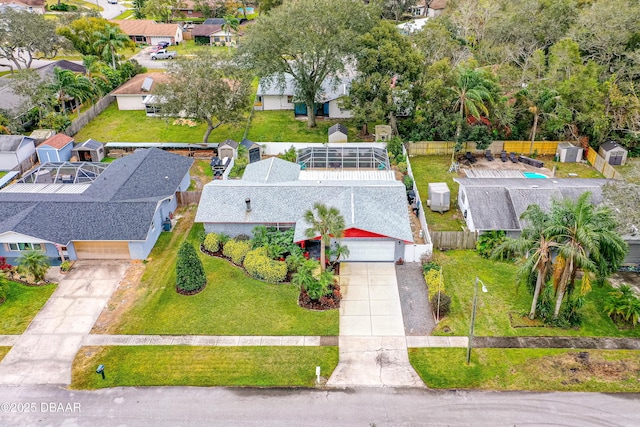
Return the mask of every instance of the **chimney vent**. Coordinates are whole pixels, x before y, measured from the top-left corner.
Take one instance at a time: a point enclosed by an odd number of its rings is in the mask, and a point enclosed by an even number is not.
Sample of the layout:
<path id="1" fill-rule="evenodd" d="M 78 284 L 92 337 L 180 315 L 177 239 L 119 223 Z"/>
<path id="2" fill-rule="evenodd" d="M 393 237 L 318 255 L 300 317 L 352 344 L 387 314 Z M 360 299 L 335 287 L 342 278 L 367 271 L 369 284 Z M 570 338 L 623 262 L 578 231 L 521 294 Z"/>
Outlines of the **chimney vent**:
<path id="1" fill-rule="evenodd" d="M 251 203 L 250 198 L 246 198 L 245 200 L 246 204 L 246 211 L 249 212 L 251 211 Z"/>

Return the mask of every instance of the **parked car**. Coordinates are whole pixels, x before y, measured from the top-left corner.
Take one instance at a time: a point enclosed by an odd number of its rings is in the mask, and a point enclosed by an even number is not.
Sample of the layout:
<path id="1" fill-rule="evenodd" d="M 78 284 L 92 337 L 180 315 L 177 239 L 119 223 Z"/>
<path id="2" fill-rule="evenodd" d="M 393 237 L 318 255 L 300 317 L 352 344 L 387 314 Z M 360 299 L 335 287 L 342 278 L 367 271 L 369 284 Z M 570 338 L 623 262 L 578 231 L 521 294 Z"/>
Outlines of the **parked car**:
<path id="1" fill-rule="evenodd" d="M 177 52 L 175 51 L 167 51 L 166 49 L 162 49 L 157 52 L 153 52 L 150 56 L 151 60 L 173 59 L 177 56 Z"/>
<path id="2" fill-rule="evenodd" d="M 108 3 L 111 4 L 118 4 L 118 0 L 108 0 Z"/>
<path id="3" fill-rule="evenodd" d="M 158 46 L 162 49 L 163 49 L 167 48 L 170 44 L 171 43 L 164 41 L 162 41 L 157 44 L 157 46 Z"/>

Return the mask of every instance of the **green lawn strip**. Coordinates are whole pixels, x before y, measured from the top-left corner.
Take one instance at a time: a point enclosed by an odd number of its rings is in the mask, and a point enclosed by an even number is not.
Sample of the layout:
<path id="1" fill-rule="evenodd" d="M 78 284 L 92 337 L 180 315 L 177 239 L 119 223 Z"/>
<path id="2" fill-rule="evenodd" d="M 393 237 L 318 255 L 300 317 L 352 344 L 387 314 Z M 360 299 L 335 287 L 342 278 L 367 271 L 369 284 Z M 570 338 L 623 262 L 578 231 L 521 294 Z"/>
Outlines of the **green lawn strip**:
<path id="1" fill-rule="evenodd" d="M 6 354 L 10 351 L 11 347 L 7 346 L 0 346 L 0 361 L 3 359 Z"/>
<path id="2" fill-rule="evenodd" d="M 458 177 L 458 173 L 449 173 L 448 169 L 451 163 L 451 156 L 417 156 L 410 158 L 410 161 L 416 184 L 420 193 L 423 208 L 425 212 L 427 224 L 430 230 L 435 231 L 461 231 L 464 224 L 463 219 L 457 207 L 458 184 L 453 181 L 454 178 Z M 446 182 L 451 192 L 450 198 L 451 204 L 451 208 L 448 212 L 442 213 L 434 212 L 427 206 L 428 192 L 428 184 L 432 182 Z"/>
<path id="3" fill-rule="evenodd" d="M 411 348 L 408 353 L 411 363 L 427 386 L 431 388 L 469 388 L 491 390 L 564 391 L 609 392 L 640 392 L 640 384 L 637 373 L 640 369 L 640 351 L 628 350 L 504 349 L 473 349 L 470 366 L 465 364 L 466 348 Z"/>
<path id="4" fill-rule="evenodd" d="M 320 365 L 323 376 L 329 377 L 338 363 L 338 347 L 201 347 L 179 346 L 113 346 L 111 347 L 84 347 L 77 353 L 73 368 L 71 389 L 93 389 L 124 386 L 245 386 L 268 387 L 313 387 L 315 380 L 315 368 Z M 95 371 L 99 364 L 104 364 L 106 377 L 104 381 Z"/>
<path id="5" fill-rule="evenodd" d="M 216 53 L 226 51 L 225 47 L 218 46 L 200 45 L 196 44 L 194 40 L 185 40 L 181 44 L 169 47 L 170 50 L 174 50 L 180 55 L 191 55 L 201 51 L 208 51 Z"/>
<path id="6" fill-rule="evenodd" d="M 73 136 L 76 141 L 84 141 L 91 138 L 104 142 L 176 142 L 201 143 L 206 129 L 206 124 L 199 124 L 194 127 L 183 125 L 174 125 L 174 118 L 147 117 L 145 111 L 119 111 L 115 102 Z M 240 141 L 243 134 L 246 120 L 242 119 L 238 123 L 221 125 L 212 132 L 209 138 L 209 142 L 220 142 L 230 138 Z"/>
<path id="7" fill-rule="evenodd" d="M 298 288 L 290 284 L 269 284 L 255 280 L 247 276 L 244 271 L 225 260 L 200 254 L 207 276 L 207 286 L 201 293 L 191 296 L 178 295 L 175 290 L 175 268 L 177 249 L 181 240 L 180 236 L 163 233 L 151 255 L 151 260 L 143 276 L 141 285 L 147 291 L 131 310 L 121 320 L 121 324 L 116 327 L 117 334 L 178 334 L 201 335 L 278 335 L 331 336 L 338 335 L 338 310 L 319 312 L 305 310 L 297 305 Z M 195 244 L 198 234 L 202 232 L 202 224 L 195 224 L 188 238 Z"/>
<path id="8" fill-rule="evenodd" d="M 452 299 L 451 313 L 442 320 L 433 332 L 434 335 L 443 335 L 466 336 L 469 330 L 474 288 L 473 287 L 476 275 L 485 283 L 488 289 L 487 293 L 479 292 L 475 330 L 476 336 L 589 336 L 612 337 L 640 337 L 640 327 L 629 329 L 618 329 L 611 319 L 603 313 L 603 302 L 611 288 L 594 286 L 591 292 L 587 294 L 585 304 L 580 310 L 583 320 L 581 328 L 525 327 L 511 327 L 510 314 L 516 319 L 530 309 L 531 297 L 526 288 L 516 286 L 517 265 L 508 263 L 483 259 L 474 251 L 459 250 L 437 253 L 436 258 L 442 265 L 446 292 Z"/>
<path id="9" fill-rule="evenodd" d="M 133 15 L 134 14 L 134 10 L 132 9 L 126 9 L 123 13 L 114 18 L 116 20 L 124 20 Z"/>
<path id="10" fill-rule="evenodd" d="M 303 120 L 297 120 L 292 110 L 280 110 L 278 111 L 255 111 L 252 118 L 249 132 L 247 138 L 252 141 L 257 142 L 321 142 L 323 143 L 328 141 L 328 128 L 337 123 L 341 123 L 348 127 L 348 141 L 359 141 L 356 135 L 357 130 L 349 119 L 335 120 L 317 120 L 317 127 L 311 129 L 307 127 L 307 122 Z"/>
<path id="11" fill-rule="evenodd" d="M 551 169 L 555 166 L 556 169 L 555 178 L 597 178 L 601 179 L 605 177 L 588 163 L 568 163 L 554 162 L 551 157 L 547 158 L 541 158 L 545 163 L 545 167 Z M 570 174 L 576 174 L 574 175 L 568 175 Z"/>
<path id="12" fill-rule="evenodd" d="M 94 2 L 87 1 L 81 0 L 63 0 L 59 3 L 65 3 L 69 5 L 74 5 L 78 7 L 78 11 L 80 11 L 84 8 L 100 11 L 104 9 L 98 5 Z M 46 3 L 47 6 L 57 5 L 59 0 L 47 0 Z M 66 13 L 72 13 L 75 11 L 71 11 L 67 12 L 60 12 L 61 14 Z"/>
<path id="13" fill-rule="evenodd" d="M 6 301 L 0 305 L 0 334 L 20 334 L 24 332 L 32 320 L 47 301 L 57 286 L 53 284 L 42 286 L 26 286 L 22 284 L 14 282 L 10 282 L 10 288 Z"/>
<path id="14" fill-rule="evenodd" d="M 0 171 L 0 178 L 4 177 L 8 172 L 6 171 Z"/>

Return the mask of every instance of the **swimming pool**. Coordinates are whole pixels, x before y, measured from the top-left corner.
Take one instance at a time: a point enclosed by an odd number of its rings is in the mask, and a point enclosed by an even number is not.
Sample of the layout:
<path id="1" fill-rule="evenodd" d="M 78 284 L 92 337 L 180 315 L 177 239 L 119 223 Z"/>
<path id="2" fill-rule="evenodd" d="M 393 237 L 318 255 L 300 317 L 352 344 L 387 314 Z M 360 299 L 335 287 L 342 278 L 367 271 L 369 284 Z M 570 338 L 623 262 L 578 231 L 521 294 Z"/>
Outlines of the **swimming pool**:
<path id="1" fill-rule="evenodd" d="M 542 174 L 534 172 L 522 172 L 525 177 L 525 178 L 536 179 L 544 179 L 548 178 L 548 177 Z"/>

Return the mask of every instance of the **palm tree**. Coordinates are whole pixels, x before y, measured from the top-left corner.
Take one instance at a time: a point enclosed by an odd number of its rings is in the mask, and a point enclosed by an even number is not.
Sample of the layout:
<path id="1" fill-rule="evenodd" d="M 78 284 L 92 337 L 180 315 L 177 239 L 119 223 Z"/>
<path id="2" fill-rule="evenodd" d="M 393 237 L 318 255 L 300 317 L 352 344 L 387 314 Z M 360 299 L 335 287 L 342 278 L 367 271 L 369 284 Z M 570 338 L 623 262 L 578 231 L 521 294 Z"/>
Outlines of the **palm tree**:
<path id="1" fill-rule="evenodd" d="M 44 279 L 46 272 L 49 267 L 49 259 L 42 251 L 29 251 L 23 253 L 18 260 L 19 269 L 23 272 L 33 276 L 36 283 Z"/>
<path id="2" fill-rule="evenodd" d="M 106 59 L 110 57 L 111 64 L 113 69 L 116 70 L 116 51 L 125 47 L 130 43 L 129 37 L 121 31 L 119 27 L 114 25 L 106 25 L 104 32 L 96 31 L 93 35 L 97 38 L 93 46 L 102 50 L 102 57 Z"/>
<path id="3" fill-rule="evenodd" d="M 536 276 L 536 281 L 529 315 L 529 319 L 534 319 L 536 314 L 538 300 L 543 286 L 551 269 L 552 261 L 552 251 L 557 245 L 549 236 L 546 229 L 549 225 L 550 219 L 549 215 L 541 209 L 539 205 L 530 205 L 521 216 L 521 219 L 528 221 L 530 225 L 522 230 L 521 236 L 517 239 L 507 239 L 495 249 L 492 255 L 493 259 L 501 258 L 505 253 L 515 253 L 525 257 L 519 272 L 519 277 L 523 283 L 531 283 L 532 277 Z"/>
<path id="4" fill-rule="evenodd" d="M 554 283 L 556 287 L 556 301 L 553 318 L 557 318 L 566 292 L 573 289 L 577 271 L 581 269 L 584 273 L 581 284 L 581 290 L 583 294 L 590 291 L 591 273 L 606 273 L 611 269 L 604 266 L 608 263 L 619 265 L 626 255 L 627 247 L 620 235 L 615 232 L 616 223 L 612 212 L 609 207 L 602 205 L 596 207 L 590 203 L 590 192 L 582 194 L 577 200 L 565 199 L 560 202 L 554 201 L 550 215 L 551 225 L 546 229 L 552 239 L 558 243 L 558 257 L 554 274 Z"/>
<path id="5" fill-rule="evenodd" d="M 304 219 L 310 226 L 305 232 L 306 236 L 310 239 L 320 235 L 320 241 L 321 245 L 320 252 L 320 260 L 322 272 L 326 266 L 326 256 L 325 251 L 326 245 L 330 243 L 331 237 L 338 238 L 342 238 L 344 234 L 345 222 L 344 218 L 340 213 L 338 209 L 333 207 L 328 208 L 327 206 L 321 203 L 315 203 L 312 210 L 305 212 Z"/>
<path id="6" fill-rule="evenodd" d="M 552 89 L 546 88 L 539 92 L 534 90 L 526 89 L 519 92 L 518 97 L 524 100 L 528 107 L 528 111 L 533 114 L 533 123 L 530 136 L 530 150 L 529 155 L 533 154 L 533 148 L 536 136 L 540 118 L 545 112 L 549 112 L 553 110 L 559 98 L 558 92 Z"/>
<path id="7" fill-rule="evenodd" d="M 237 34 L 240 22 L 239 19 L 232 15 L 226 15 L 223 17 L 224 21 L 222 28 L 226 32 L 225 41 L 227 45 L 228 51 L 230 46 L 231 40 L 230 33 L 232 31 Z"/>
<path id="8" fill-rule="evenodd" d="M 452 164 L 454 160 L 455 154 L 459 149 L 458 146 L 463 122 L 468 116 L 472 116 L 479 120 L 482 114 L 489 115 L 488 106 L 493 103 L 493 95 L 491 89 L 491 82 L 482 71 L 461 68 L 463 69 L 458 69 L 455 85 L 449 89 L 455 94 L 454 108 L 460 113 L 460 120 L 458 123 L 455 136 L 456 140 L 456 146 L 453 151 L 452 156 Z"/>
<path id="9" fill-rule="evenodd" d="M 65 109 L 64 105 L 65 98 L 70 97 L 74 98 L 78 112 L 80 114 L 80 104 L 88 99 L 90 99 L 94 92 L 92 83 L 87 77 L 81 74 L 55 67 L 54 70 L 54 77 L 52 82 L 49 86 L 52 91 L 56 94 L 56 101 L 60 107 L 63 114 Z"/>

